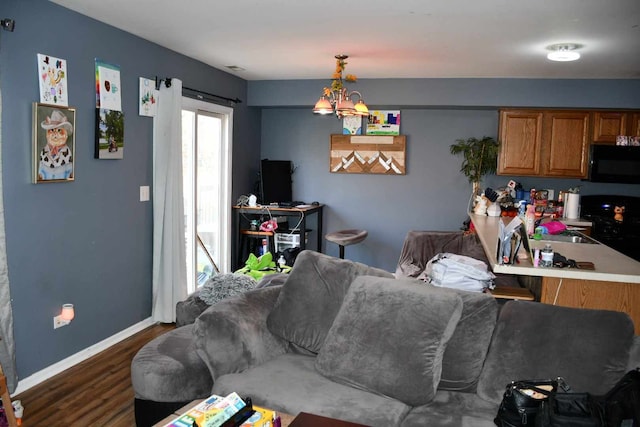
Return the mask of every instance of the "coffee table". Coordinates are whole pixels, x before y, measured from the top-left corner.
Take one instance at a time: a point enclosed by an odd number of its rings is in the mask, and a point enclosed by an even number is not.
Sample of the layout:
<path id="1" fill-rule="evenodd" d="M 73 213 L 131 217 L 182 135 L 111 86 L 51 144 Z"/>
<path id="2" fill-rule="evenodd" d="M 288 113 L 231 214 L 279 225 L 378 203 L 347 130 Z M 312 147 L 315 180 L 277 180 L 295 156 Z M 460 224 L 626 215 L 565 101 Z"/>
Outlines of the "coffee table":
<path id="1" fill-rule="evenodd" d="M 281 418 L 281 427 L 367 427 L 367 426 L 360 424 L 339 420 L 313 414 L 302 412 L 295 416 L 294 415 L 278 412 L 278 416 Z M 162 427 L 169 423 L 177 417 L 183 414 L 204 400 L 205 399 L 197 399 L 181 408 L 157 423 L 152 427 Z"/>
<path id="2" fill-rule="evenodd" d="M 202 402 L 205 399 L 197 399 L 193 401 L 182 407 L 155 424 L 153 427 L 163 427 L 172 421 L 176 418 L 182 415 L 187 412 L 195 406 Z M 277 413 L 281 419 L 281 427 L 289 427 L 296 416 L 279 412 Z"/>
<path id="3" fill-rule="evenodd" d="M 365 425 L 331 418 L 303 412 L 302 412 L 296 416 L 290 424 L 285 424 L 289 427 L 369 427 Z"/>

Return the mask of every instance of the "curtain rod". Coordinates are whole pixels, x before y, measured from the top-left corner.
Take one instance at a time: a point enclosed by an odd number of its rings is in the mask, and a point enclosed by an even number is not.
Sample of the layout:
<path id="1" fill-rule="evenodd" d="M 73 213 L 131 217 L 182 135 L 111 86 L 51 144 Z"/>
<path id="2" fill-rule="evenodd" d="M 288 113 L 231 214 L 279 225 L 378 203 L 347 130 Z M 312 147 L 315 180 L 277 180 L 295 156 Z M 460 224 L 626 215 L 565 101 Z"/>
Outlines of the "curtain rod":
<path id="1" fill-rule="evenodd" d="M 198 90 L 183 86 L 183 91 L 187 91 L 191 92 L 195 94 L 197 99 L 203 99 L 206 97 L 210 97 L 226 101 L 232 104 L 237 103 L 242 103 L 242 100 L 236 97 L 235 99 L 222 96 Z M 157 75 L 155 79 L 155 84 L 156 90 L 159 90 L 162 82 L 164 81 L 165 85 L 167 88 L 171 86 L 171 78 L 159 79 Z"/>

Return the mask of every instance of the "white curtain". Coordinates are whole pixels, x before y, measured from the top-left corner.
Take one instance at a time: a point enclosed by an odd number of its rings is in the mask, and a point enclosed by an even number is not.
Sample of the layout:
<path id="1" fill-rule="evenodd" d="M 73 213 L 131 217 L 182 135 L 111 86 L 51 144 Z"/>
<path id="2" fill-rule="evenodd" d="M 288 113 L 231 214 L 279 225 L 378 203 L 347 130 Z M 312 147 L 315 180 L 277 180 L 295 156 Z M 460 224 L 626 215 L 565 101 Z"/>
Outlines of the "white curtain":
<path id="1" fill-rule="evenodd" d="M 15 391 L 18 381 L 15 359 L 15 346 L 13 334 L 13 321 L 6 251 L 5 228 L 2 183 L 2 158 L 1 154 L 2 150 L 2 100 L 0 91 L 0 363 L 7 379 L 7 384 L 10 392 Z"/>
<path id="2" fill-rule="evenodd" d="M 175 311 L 176 303 L 187 298 L 187 284 L 182 170 L 182 133 L 181 129 L 182 101 L 182 82 L 174 77 L 169 88 L 162 82 L 158 99 L 157 113 L 154 119 L 153 143 L 154 147 L 153 212 L 153 298 L 152 317 L 154 321 L 166 323 L 176 322 Z"/>

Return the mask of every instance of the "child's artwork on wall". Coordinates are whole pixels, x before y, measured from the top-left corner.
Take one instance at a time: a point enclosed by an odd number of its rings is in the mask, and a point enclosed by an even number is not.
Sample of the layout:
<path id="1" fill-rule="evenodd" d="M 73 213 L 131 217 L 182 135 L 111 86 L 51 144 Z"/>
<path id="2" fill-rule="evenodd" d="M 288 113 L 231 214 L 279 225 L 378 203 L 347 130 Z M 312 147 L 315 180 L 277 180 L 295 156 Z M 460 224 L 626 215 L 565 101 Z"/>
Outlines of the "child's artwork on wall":
<path id="1" fill-rule="evenodd" d="M 122 111 L 121 104 L 121 99 L 120 70 L 117 65 L 109 64 L 98 59 L 95 60 L 96 80 L 96 108 L 102 108 L 117 111 Z"/>
<path id="2" fill-rule="evenodd" d="M 96 117 L 95 158 L 100 159 L 123 159 L 124 155 L 124 114 L 122 113 L 121 100 L 120 68 L 116 65 L 110 64 L 96 58 L 95 62 L 96 92 Z"/>
<path id="3" fill-rule="evenodd" d="M 343 134 L 350 135 L 361 135 L 362 131 L 363 117 L 361 116 L 347 116 L 343 118 Z"/>
<path id="4" fill-rule="evenodd" d="M 124 155 L 124 114 L 120 111 L 110 110 L 103 108 L 96 108 L 96 135 L 95 158 L 100 159 L 123 159 Z"/>
<path id="5" fill-rule="evenodd" d="M 371 136 L 331 135 L 330 150 L 330 173 L 352 173 L 375 174 L 402 175 L 406 174 L 406 136 Z"/>
<path id="6" fill-rule="evenodd" d="M 366 133 L 368 135 L 400 135 L 400 113 L 399 109 L 394 111 L 371 111 Z"/>
<path id="7" fill-rule="evenodd" d="M 156 115 L 158 95 L 158 90 L 155 89 L 155 82 L 156 81 L 140 77 L 139 80 L 139 115 L 153 117 Z"/>
<path id="8" fill-rule="evenodd" d="M 40 103 L 63 106 L 68 106 L 67 77 L 67 69 L 66 60 L 42 54 L 37 54 L 38 70 L 38 76 L 40 92 Z"/>
<path id="9" fill-rule="evenodd" d="M 33 183 L 58 182 L 73 181 L 75 177 L 74 170 L 75 128 L 75 109 L 66 107 L 37 103 L 33 103 Z"/>

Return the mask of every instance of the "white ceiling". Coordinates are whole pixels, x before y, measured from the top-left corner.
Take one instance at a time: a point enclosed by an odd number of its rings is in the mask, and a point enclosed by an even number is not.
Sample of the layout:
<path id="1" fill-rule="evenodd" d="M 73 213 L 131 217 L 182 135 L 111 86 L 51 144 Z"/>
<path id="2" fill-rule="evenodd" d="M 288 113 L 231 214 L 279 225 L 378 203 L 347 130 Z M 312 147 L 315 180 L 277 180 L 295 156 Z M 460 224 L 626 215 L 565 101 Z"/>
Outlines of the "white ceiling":
<path id="1" fill-rule="evenodd" d="M 306 0 L 50 0 L 56 3 L 248 80 L 330 79 L 334 66 L 334 54 L 350 54 L 346 71 L 361 78 L 469 78 L 473 77 L 554 78 L 640 78 L 640 0 L 368 0 L 362 1 Z M 552 62 L 546 59 L 546 47 L 555 43 L 574 43 L 582 45 L 580 61 L 565 63 Z M 226 66 L 241 66 L 245 71 L 229 71 Z"/>

